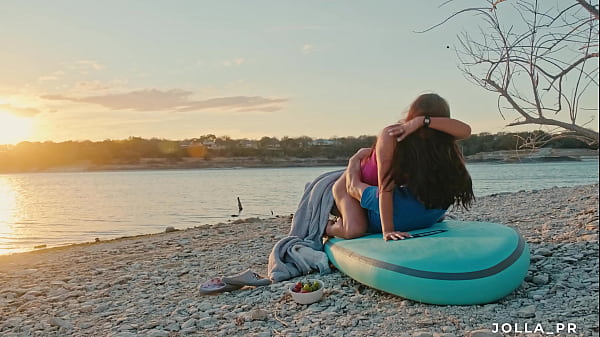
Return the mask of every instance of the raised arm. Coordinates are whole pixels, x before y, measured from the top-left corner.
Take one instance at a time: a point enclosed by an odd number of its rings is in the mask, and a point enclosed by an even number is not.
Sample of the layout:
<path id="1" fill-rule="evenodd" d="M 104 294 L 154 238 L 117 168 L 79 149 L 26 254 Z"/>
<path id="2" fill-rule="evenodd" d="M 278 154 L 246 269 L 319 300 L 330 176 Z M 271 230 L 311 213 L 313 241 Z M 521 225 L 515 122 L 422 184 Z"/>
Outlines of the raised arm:
<path id="1" fill-rule="evenodd" d="M 443 117 L 430 117 L 429 129 L 430 128 L 452 135 L 455 139 L 467 139 L 471 134 L 471 129 L 469 125 L 461 121 L 455 119 Z M 418 129 L 425 126 L 424 122 L 425 118 L 424 116 L 417 116 L 409 121 L 393 125 L 387 128 L 390 136 L 397 137 L 399 142 L 400 141 Z"/>

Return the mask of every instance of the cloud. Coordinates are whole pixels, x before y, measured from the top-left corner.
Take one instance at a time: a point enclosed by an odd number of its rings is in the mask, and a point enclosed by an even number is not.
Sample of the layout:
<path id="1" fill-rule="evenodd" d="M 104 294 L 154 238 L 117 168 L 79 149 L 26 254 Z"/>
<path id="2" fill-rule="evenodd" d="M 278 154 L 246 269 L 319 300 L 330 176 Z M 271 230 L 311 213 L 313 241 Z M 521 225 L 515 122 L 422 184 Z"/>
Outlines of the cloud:
<path id="1" fill-rule="evenodd" d="M 42 82 L 47 81 L 54 81 L 59 80 L 59 77 L 55 76 L 42 76 L 38 78 L 38 81 Z"/>
<path id="2" fill-rule="evenodd" d="M 227 67 L 234 66 L 238 66 L 242 65 L 245 61 L 245 59 L 243 58 L 238 58 L 231 60 L 227 60 L 223 62 L 223 65 Z"/>
<path id="3" fill-rule="evenodd" d="M 226 97 L 216 98 L 199 101 L 190 101 L 188 106 L 177 109 L 179 111 L 192 111 L 208 109 L 219 109 L 233 111 L 253 111 L 274 112 L 282 109 L 281 103 L 287 102 L 287 99 L 279 98 L 268 98 L 257 96 L 234 96 L 232 97 Z"/>
<path id="4" fill-rule="evenodd" d="M 282 32 L 297 31 L 320 31 L 328 29 L 328 27 L 324 26 L 308 25 L 306 26 L 276 26 L 268 28 L 267 31 L 272 32 L 279 32 L 284 31 Z"/>
<path id="5" fill-rule="evenodd" d="M 306 55 L 312 53 L 314 49 L 314 46 L 310 44 L 304 44 L 302 48 L 302 53 Z"/>
<path id="6" fill-rule="evenodd" d="M 187 104 L 187 97 L 191 95 L 191 92 L 176 89 L 167 91 L 162 91 L 154 89 L 148 90 L 141 90 L 123 93 L 90 96 L 78 98 L 61 95 L 50 95 L 42 96 L 43 99 L 69 101 L 85 103 L 97 104 L 108 108 L 120 110 L 125 109 L 141 111 L 152 111 L 178 108 Z"/>
<path id="7" fill-rule="evenodd" d="M 82 97 L 71 97 L 63 95 L 50 95 L 42 96 L 42 98 L 50 100 L 59 100 L 95 104 L 103 106 L 107 108 L 118 110 L 151 111 L 156 111 L 167 110 L 181 112 L 221 109 L 219 110 L 240 112 L 247 111 L 254 111 L 271 112 L 283 109 L 282 104 L 289 99 L 283 98 L 270 98 L 258 96 L 238 96 L 214 98 L 203 100 L 195 100 L 189 99 L 193 92 L 177 89 L 163 91 L 155 89 L 146 89 L 122 93 L 101 95 Z"/>
<path id="8" fill-rule="evenodd" d="M 105 68 L 105 66 L 96 61 L 92 60 L 78 60 L 68 67 L 71 69 L 76 71 L 80 74 L 86 75 L 90 73 L 92 71 L 99 71 Z"/>
<path id="9" fill-rule="evenodd" d="M 61 79 L 64 74 L 64 72 L 62 71 L 56 71 L 51 74 L 38 77 L 38 82 L 57 81 Z"/>
<path id="10" fill-rule="evenodd" d="M 111 89 L 111 86 L 100 81 L 96 80 L 92 81 L 82 81 L 78 82 L 74 85 L 73 90 L 80 92 L 101 91 Z"/>
<path id="11" fill-rule="evenodd" d="M 42 112 L 41 111 L 37 109 L 28 107 L 16 107 L 9 104 L 0 104 L 0 110 L 3 110 L 8 112 L 16 116 L 21 117 L 33 117 L 38 114 Z"/>
<path id="12" fill-rule="evenodd" d="M 75 62 L 76 66 L 80 69 L 86 69 L 101 70 L 105 68 L 105 66 L 93 60 L 79 60 Z"/>

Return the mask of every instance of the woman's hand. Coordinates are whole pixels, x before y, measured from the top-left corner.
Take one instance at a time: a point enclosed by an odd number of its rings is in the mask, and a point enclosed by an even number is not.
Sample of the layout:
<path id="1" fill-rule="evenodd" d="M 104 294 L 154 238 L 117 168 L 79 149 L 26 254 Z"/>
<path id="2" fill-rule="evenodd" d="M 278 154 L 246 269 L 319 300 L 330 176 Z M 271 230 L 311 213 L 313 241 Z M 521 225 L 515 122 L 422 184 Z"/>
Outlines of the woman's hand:
<path id="1" fill-rule="evenodd" d="M 389 136 L 396 137 L 397 141 L 399 142 L 414 132 L 418 129 L 423 125 L 423 116 L 418 116 L 408 121 L 395 124 L 391 125 L 386 128 L 386 131 Z"/>
<path id="2" fill-rule="evenodd" d="M 394 231 L 392 232 L 383 233 L 383 238 L 385 241 L 394 240 L 403 240 L 403 239 L 412 237 L 409 233 L 405 232 Z"/>
<path id="3" fill-rule="evenodd" d="M 367 157 L 371 154 L 372 150 L 371 148 L 360 148 L 349 160 L 350 162 L 355 161 L 359 161 Z"/>
<path id="4" fill-rule="evenodd" d="M 364 158 L 368 157 L 371 153 L 371 148 L 361 148 L 349 159 L 346 174 L 348 177 L 349 173 L 356 173 L 360 178 L 360 170 L 361 162 Z M 349 180 L 347 177 L 347 181 Z"/>

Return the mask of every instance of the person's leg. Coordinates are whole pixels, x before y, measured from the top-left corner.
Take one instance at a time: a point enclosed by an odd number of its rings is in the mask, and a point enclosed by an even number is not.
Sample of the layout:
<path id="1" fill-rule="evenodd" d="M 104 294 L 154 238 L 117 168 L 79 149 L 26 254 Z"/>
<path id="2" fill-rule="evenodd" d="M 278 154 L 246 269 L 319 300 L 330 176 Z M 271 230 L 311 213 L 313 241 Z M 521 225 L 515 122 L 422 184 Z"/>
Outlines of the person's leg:
<path id="1" fill-rule="evenodd" d="M 368 227 L 367 216 L 366 212 L 360 205 L 359 201 L 355 199 L 348 193 L 346 185 L 346 174 L 343 174 L 334 185 L 332 190 L 335 202 L 341 215 L 335 223 L 329 224 L 326 228 L 326 234 L 329 236 L 334 236 L 346 239 L 350 239 L 360 237 L 365 235 Z"/>

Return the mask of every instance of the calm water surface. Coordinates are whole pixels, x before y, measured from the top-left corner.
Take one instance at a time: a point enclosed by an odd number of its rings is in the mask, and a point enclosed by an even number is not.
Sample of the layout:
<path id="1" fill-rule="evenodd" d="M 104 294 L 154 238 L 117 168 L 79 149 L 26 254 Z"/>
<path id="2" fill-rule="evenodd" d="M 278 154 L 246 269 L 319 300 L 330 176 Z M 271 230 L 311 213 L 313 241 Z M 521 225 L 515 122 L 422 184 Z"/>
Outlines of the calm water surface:
<path id="1" fill-rule="evenodd" d="M 311 168 L 210 169 L 196 170 L 141 171 L 16 174 L 0 175 L 0 254 L 31 250 L 35 246 L 44 244 L 49 247 L 79 242 L 92 241 L 96 238 L 104 239 L 163 231 L 166 226 L 185 228 L 202 224 L 223 222 L 233 219 L 232 215 L 238 215 L 237 196 L 241 199 L 244 208 L 240 217 L 287 215 L 295 211 L 305 184 L 321 174 L 341 167 L 317 167 Z M 598 160 L 593 161 L 519 164 L 468 164 L 474 183 L 475 195 L 480 196 L 496 193 L 598 183 Z"/>

